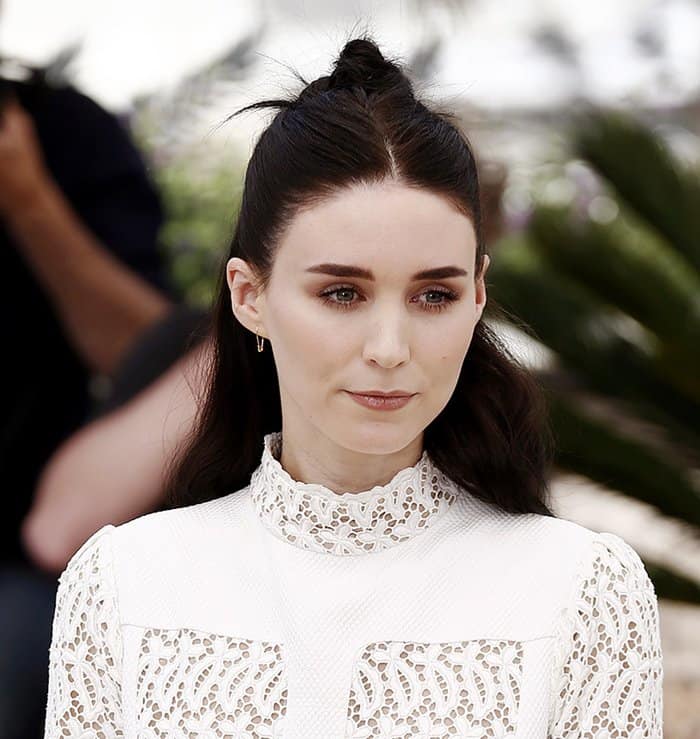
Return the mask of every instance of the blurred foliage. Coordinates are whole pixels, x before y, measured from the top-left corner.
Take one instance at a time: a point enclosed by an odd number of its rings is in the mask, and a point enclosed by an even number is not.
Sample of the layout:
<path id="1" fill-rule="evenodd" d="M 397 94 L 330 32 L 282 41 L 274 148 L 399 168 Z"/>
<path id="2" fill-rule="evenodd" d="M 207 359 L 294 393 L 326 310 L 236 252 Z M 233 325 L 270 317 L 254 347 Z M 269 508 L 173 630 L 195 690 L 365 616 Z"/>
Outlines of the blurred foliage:
<path id="1" fill-rule="evenodd" d="M 203 309 L 210 306 L 219 280 L 222 276 L 241 201 L 246 165 L 242 151 L 231 145 L 227 139 L 216 138 L 212 129 L 204 136 L 196 119 L 201 110 L 197 105 L 178 102 L 177 94 L 157 99 L 148 98 L 138 102 L 130 121 L 130 129 L 149 166 L 149 171 L 160 194 L 165 212 L 165 220 L 159 235 L 159 241 L 170 270 L 171 281 L 184 302 Z M 208 80 L 203 74 L 192 78 Z"/>
<path id="2" fill-rule="evenodd" d="M 681 166 L 663 140 L 636 119 L 616 112 L 596 111 L 579 118 L 571 137 L 571 154 L 594 171 L 600 190 L 580 199 L 576 186 L 558 184 L 558 198 L 539 199 L 523 232 L 506 237 L 496 247 L 490 279 L 490 294 L 520 327 L 555 353 L 555 368 L 542 373 L 541 380 L 550 404 L 552 425 L 558 444 L 557 465 L 642 502 L 689 525 L 700 535 L 700 188 L 700 174 Z M 652 563 L 648 567 L 659 596 L 700 603 L 699 584 Z"/>
<path id="3" fill-rule="evenodd" d="M 700 265 L 700 173 L 687 169 L 676 160 L 663 141 L 633 119 L 620 113 L 610 113 L 603 116 L 591 116 L 580 126 L 576 142 L 577 152 L 592 164 L 631 208 L 641 215 L 648 225 L 668 240 L 670 248 L 677 252 L 694 266 L 696 279 Z"/>
<path id="4" fill-rule="evenodd" d="M 166 213 L 166 222 L 160 234 L 160 239 L 169 257 L 173 281 L 182 294 L 185 301 L 194 305 L 205 307 L 211 303 L 218 280 L 222 274 L 240 203 L 241 190 L 240 183 L 241 171 L 233 166 L 217 166 L 203 173 L 188 160 L 179 160 L 157 170 L 156 180 L 162 195 Z"/>

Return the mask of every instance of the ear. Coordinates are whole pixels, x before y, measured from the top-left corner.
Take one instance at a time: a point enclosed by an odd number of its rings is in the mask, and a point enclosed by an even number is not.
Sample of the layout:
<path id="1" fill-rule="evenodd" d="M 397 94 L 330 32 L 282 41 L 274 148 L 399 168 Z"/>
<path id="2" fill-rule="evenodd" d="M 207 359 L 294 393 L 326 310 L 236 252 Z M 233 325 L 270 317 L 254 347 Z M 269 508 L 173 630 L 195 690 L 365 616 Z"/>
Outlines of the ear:
<path id="1" fill-rule="evenodd" d="M 490 258 L 488 254 L 484 254 L 483 261 L 484 264 L 483 269 L 476 283 L 476 302 L 478 314 L 478 318 L 479 320 L 486 306 L 487 300 L 485 277 L 487 271 L 490 263 Z"/>
<path id="2" fill-rule="evenodd" d="M 258 333 L 262 337 L 267 338 L 264 323 L 264 297 L 258 290 L 255 273 L 246 261 L 237 257 L 233 257 L 226 263 L 226 279 L 230 291 L 232 312 L 238 321 L 253 333 Z"/>

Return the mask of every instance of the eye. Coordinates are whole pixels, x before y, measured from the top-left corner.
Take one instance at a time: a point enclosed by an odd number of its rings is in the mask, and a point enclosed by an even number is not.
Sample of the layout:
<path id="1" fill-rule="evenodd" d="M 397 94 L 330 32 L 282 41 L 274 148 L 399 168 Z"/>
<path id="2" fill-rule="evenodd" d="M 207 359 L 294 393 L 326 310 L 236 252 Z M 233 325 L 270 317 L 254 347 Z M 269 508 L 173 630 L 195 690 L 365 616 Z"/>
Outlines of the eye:
<path id="1" fill-rule="evenodd" d="M 357 292 L 354 287 L 346 286 L 341 286 L 322 292 L 320 296 L 325 304 L 329 304 L 340 309 L 345 309 L 351 307 L 352 303 L 348 300 L 335 300 L 330 298 L 330 296 L 335 295 L 353 293 Z"/>
<path id="2" fill-rule="evenodd" d="M 422 302 L 421 309 L 430 312 L 438 312 L 448 307 L 453 302 L 458 299 L 457 294 L 450 290 L 444 289 L 429 289 L 422 292 L 420 296 L 437 296 L 441 298 L 440 302 Z M 328 304 L 335 308 L 342 310 L 347 310 L 354 306 L 354 301 L 346 299 L 339 300 L 329 297 L 344 294 L 357 294 L 357 290 L 352 286 L 340 286 L 324 291 L 319 295 L 323 300 L 324 304 Z"/>
<path id="3" fill-rule="evenodd" d="M 430 302 L 424 303 L 425 310 L 440 311 L 446 308 L 458 298 L 457 294 L 450 290 L 438 289 L 429 289 L 420 294 L 423 295 L 432 295 L 441 298 L 440 302 Z"/>

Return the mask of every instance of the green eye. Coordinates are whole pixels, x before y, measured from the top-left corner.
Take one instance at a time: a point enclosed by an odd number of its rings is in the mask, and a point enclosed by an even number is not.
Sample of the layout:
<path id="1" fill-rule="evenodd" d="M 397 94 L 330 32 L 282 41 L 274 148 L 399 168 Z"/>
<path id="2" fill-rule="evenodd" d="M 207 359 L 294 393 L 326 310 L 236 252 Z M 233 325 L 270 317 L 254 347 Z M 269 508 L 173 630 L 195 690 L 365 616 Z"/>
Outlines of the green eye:
<path id="1" fill-rule="evenodd" d="M 340 286 L 325 291 L 319 295 L 324 303 L 341 310 L 346 310 L 354 307 L 356 301 L 342 300 L 332 299 L 331 296 L 336 296 L 343 293 L 351 293 L 356 294 L 359 292 L 352 286 Z M 429 312 L 433 311 L 438 312 L 448 307 L 453 302 L 459 297 L 453 291 L 444 289 L 430 289 L 425 291 L 420 295 L 438 295 L 442 297 L 441 302 L 422 302 L 422 309 Z"/>

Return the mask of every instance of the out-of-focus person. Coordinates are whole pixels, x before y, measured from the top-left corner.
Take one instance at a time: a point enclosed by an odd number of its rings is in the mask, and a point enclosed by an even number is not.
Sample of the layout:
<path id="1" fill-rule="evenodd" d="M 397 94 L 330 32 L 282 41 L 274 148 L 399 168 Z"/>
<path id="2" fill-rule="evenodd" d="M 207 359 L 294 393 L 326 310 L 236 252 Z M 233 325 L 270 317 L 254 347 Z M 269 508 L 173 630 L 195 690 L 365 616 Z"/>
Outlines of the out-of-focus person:
<path id="1" fill-rule="evenodd" d="M 173 297 L 156 237 L 164 219 L 160 202 L 142 159 L 120 121 L 69 85 L 57 87 L 48 84 L 40 69 L 27 78 L 0 78 L 0 269 L 3 276 L 2 309 L 7 318 L 4 356 L 0 473 L 7 491 L 0 540 L 0 739 L 40 735 L 46 691 L 46 659 L 56 587 L 56 573 L 44 572 L 24 546 L 21 529 L 42 470 L 54 450 L 89 418 L 92 403 L 91 380 L 95 375 L 111 376 L 139 337 L 173 310 Z"/>

